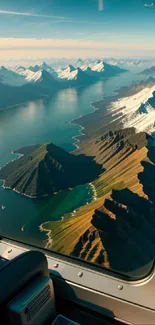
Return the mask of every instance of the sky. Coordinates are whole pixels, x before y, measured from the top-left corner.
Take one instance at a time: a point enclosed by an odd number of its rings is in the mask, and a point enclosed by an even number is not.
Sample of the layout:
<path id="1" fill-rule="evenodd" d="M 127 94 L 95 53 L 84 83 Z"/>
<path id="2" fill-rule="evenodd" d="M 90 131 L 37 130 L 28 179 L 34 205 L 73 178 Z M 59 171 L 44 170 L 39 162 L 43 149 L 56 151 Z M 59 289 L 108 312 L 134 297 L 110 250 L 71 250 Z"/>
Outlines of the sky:
<path id="1" fill-rule="evenodd" d="M 0 62 L 11 61 L 36 60 L 41 59 L 58 58 L 97 57 L 132 57 L 143 58 L 155 56 L 155 8 L 148 9 L 143 5 L 153 1 L 137 0 L 25 0 L 0 0 Z"/>

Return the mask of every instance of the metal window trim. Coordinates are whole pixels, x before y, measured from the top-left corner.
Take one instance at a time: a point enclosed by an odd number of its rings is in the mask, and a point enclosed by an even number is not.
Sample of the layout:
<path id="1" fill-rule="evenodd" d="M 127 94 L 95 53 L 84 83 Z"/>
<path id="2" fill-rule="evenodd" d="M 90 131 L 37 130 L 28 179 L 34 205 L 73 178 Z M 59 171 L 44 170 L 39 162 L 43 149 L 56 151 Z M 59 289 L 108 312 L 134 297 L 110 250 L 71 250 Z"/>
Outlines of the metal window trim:
<path id="1" fill-rule="evenodd" d="M 76 284 L 69 281 L 63 281 L 62 279 L 53 277 L 54 282 L 54 286 L 56 290 L 60 297 L 64 298 L 65 297 L 70 301 L 77 303 L 77 304 L 99 313 L 101 315 L 105 315 L 110 318 L 111 317 L 118 321 L 122 322 L 123 324 L 154 325 L 155 323 L 155 311 L 153 311 L 143 307 L 115 298 L 117 297 L 112 297 L 103 293 L 98 292 Z M 66 287 L 66 282 L 69 289 L 68 291 Z"/>
<path id="2" fill-rule="evenodd" d="M 93 270 L 82 264 L 78 265 L 55 256 L 44 250 L 42 250 L 47 257 L 49 270 L 52 277 L 57 281 L 61 281 L 61 283 L 66 283 L 76 291 L 81 299 L 87 294 L 87 303 L 91 304 L 91 297 L 95 295 L 96 299 L 95 308 L 98 306 L 104 307 L 109 301 L 114 310 L 113 310 L 115 317 L 121 319 L 122 312 L 127 317 L 125 318 L 129 323 L 134 321 L 134 317 L 136 317 L 136 324 L 155 324 L 155 302 L 153 288 L 155 288 L 155 268 L 152 272 L 146 279 L 130 282 Z M 9 260 L 29 249 L 37 249 L 32 247 L 14 242 L 1 240 L 0 245 L 0 255 L 4 258 L 9 259 Z M 137 323 L 136 313 L 144 315 L 141 319 L 140 323 Z M 127 318 L 129 309 L 133 310 Z M 117 305 L 119 305 L 119 310 L 115 307 Z M 149 322 L 146 322 L 148 318 Z M 141 322 L 145 320 L 145 323 Z"/>

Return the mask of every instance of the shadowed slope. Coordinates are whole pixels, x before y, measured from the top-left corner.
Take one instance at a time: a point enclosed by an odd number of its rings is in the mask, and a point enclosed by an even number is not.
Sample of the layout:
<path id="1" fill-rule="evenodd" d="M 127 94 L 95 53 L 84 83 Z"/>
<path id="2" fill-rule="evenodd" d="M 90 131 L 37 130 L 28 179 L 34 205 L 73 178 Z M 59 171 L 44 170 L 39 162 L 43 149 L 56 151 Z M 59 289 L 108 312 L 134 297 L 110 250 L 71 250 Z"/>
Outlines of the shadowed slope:
<path id="1" fill-rule="evenodd" d="M 4 166 L 0 171 L 0 178 L 5 180 L 5 186 L 15 190 L 20 193 L 32 197 L 39 197 L 51 194 L 71 187 L 75 187 L 76 185 L 88 183 L 97 178 L 101 170 L 101 166 L 94 161 L 93 162 L 93 157 L 87 157 L 83 155 L 75 156 L 52 144 L 45 144 L 41 146 L 22 148 L 21 153 L 25 152 L 24 156 Z M 16 152 L 20 153 L 20 149 Z"/>

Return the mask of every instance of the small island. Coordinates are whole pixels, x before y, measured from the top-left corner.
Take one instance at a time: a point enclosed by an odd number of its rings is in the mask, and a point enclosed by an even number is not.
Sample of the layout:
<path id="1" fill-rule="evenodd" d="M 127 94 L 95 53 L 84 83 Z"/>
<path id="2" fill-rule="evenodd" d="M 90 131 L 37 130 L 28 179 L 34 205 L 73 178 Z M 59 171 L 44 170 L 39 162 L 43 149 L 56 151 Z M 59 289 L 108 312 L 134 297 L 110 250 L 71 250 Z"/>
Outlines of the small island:
<path id="1" fill-rule="evenodd" d="M 0 171 L 0 179 L 4 180 L 4 186 L 2 187 L 11 189 L 30 198 L 35 198 L 42 197 L 57 193 L 62 190 L 65 190 L 69 188 L 73 188 L 78 185 L 89 183 L 97 178 L 101 171 L 102 166 L 95 161 L 93 157 L 88 157 L 83 154 L 75 155 L 67 152 L 54 144 L 51 143 L 42 145 L 30 146 L 19 149 L 13 152 L 19 154 L 19 158 L 5 165 Z"/>

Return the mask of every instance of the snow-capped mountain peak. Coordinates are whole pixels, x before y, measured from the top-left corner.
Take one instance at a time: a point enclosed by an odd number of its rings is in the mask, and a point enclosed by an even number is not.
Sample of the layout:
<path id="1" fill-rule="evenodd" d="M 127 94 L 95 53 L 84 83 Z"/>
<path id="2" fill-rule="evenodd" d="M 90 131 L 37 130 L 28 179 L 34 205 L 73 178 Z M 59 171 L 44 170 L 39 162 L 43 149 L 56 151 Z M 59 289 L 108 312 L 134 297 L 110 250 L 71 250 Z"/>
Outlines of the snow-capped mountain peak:
<path id="1" fill-rule="evenodd" d="M 36 66 L 40 67 L 40 68 L 45 70 L 49 72 L 54 72 L 54 69 L 49 65 L 45 62 L 44 61 L 42 62 Z"/>
<path id="2" fill-rule="evenodd" d="M 27 69 L 23 72 L 23 76 L 25 77 L 26 82 L 30 83 L 34 83 L 37 84 L 42 87 L 48 89 L 59 89 L 57 88 L 61 87 L 59 81 L 52 76 L 49 72 L 44 69 L 41 69 L 35 72 L 29 69 Z"/>
<path id="3" fill-rule="evenodd" d="M 0 69 L 0 82 L 7 85 L 14 86 L 21 86 L 25 84 L 26 82 L 24 78 L 24 77 L 17 73 L 4 67 L 5 66 L 1 66 Z"/>
<path id="4" fill-rule="evenodd" d="M 74 66 L 70 64 L 64 69 L 66 72 L 71 72 L 76 70 Z"/>
<path id="5" fill-rule="evenodd" d="M 76 70 L 73 65 L 69 64 L 71 65 L 68 65 L 65 69 L 61 70 L 58 71 L 58 76 L 60 79 L 64 79 L 71 80 L 75 79 L 78 71 L 77 72 L 77 68 Z"/>
<path id="6" fill-rule="evenodd" d="M 86 85 L 100 79 L 100 78 L 113 76 L 119 73 L 123 72 L 123 70 L 116 66 L 110 65 L 101 60 L 96 62 L 87 60 L 85 61 L 78 59 L 78 63 L 84 64 L 80 66 L 75 66 L 71 64 L 67 65 L 64 69 L 55 70 L 49 65 L 45 61 L 30 66 L 26 68 L 22 66 L 15 66 L 14 71 L 6 68 L 2 66 L 0 69 L 0 82 L 6 84 L 13 86 L 19 86 L 23 85 L 27 83 L 38 83 L 44 87 L 51 88 L 57 88 L 61 87 L 63 81 L 65 82 L 70 81 L 69 86 L 73 84 L 74 86 L 77 84 Z"/>
<path id="7" fill-rule="evenodd" d="M 27 68 L 33 72 L 38 72 L 42 70 L 46 71 L 50 74 L 56 79 L 57 79 L 57 74 L 55 70 L 45 62 L 42 62 L 33 66 L 29 66 L 31 67 Z"/>
<path id="8" fill-rule="evenodd" d="M 81 67 L 84 63 L 84 61 L 80 58 L 79 58 L 72 63 L 77 67 Z"/>
<path id="9" fill-rule="evenodd" d="M 24 76 L 26 81 L 29 82 L 36 82 L 41 78 L 42 74 L 42 70 L 36 71 L 37 72 L 32 71 L 29 67 L 29 69 L 27 69 L 24 71 L 23 72 L 23 76 Z"/>
<path id="10" fill-rule="evenodd" d="M 92 67 L 92 71 L 101 72 L 103 72 L 105 69 L 105 63 L 103 61 L 99 61 L 93 66 Z"/>

